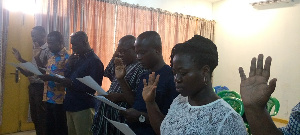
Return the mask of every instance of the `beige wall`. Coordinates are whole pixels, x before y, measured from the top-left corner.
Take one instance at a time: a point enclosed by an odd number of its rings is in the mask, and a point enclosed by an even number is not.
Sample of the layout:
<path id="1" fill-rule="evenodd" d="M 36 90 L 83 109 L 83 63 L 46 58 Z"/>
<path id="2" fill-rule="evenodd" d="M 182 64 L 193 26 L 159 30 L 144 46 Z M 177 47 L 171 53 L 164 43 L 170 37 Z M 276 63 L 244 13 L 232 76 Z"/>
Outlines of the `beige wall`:
<path id="1" fill-rule="evenodd" d="M 122 2 L 126 2 L 132 4 L 138 4 L 141 6 L 151 7 L 156 8 L 160 8 L 164 10 L 167 10 L 171 12 L 175 12 L 182 13 L 182 14 L 195 16 L 208 19 L 211 20 L 212 18 L 212 3 L 204 0 L 121 0 Z"/>
<path id="2" fill-rule="evenodd" d="M 273 58 L 271 70 L 271 78 L 278 78 L 276 90 L 272 96 L 277 98 L 280 101 L 281 105 L 277 118 L 288 119 L 291 110 L 300 100 L 300 28 L 300 0 L 294 0 L 294 4 L 282 4 L 273 6 L 263 7 L 256 9 L 251 6 L 246 0 L 224 0 L 213 4 L 213 18 L 216 22 L 215 37 L 215 42 L 218 47 L 219 55 L 219 64 L 214 73 L 214 85 L 224 85 L 235 91 L 239 92 L 239 86 L 240 80 L 238 71 L 238 67 L 242 66 L 247 74 L 249 73 L 250 59 L 255 56 L 262 53 Z"/>

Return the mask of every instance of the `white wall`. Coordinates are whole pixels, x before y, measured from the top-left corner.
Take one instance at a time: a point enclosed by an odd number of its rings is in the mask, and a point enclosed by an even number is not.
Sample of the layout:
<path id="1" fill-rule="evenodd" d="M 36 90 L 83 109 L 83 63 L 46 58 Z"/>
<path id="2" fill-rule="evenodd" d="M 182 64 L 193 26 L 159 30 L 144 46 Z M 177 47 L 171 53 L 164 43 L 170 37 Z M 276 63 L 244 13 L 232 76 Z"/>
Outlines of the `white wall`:
<path id="1" fill-rule="evenodd" d="M 212 3 L 208 1 L 202 0 L 121 0 L 122 2 L 126 2 L 132 4 L 138 4 L 141 6 L 151 7 L 156 8 L 160 8 L 164 10 L 167 10 L 171 12 L 176 12 L 181 13 L 186 15 L 190 15 L 198 17 L 203 18 L 210 20 L 212 19 Z"/>
<path id="2" fill-rule="evenodd" d="M 215 42 L 218 47 L 219 55 L 219 64 L 214 73 L 214 85 L 224 85 L 239 92 L 239 86 L 240 80 L 238 71 L 238 67 L 240 66 L 244 67 L 245 73 L 249 73 L 250 60 L 255 56 L 262 53 L 273 58 L 271 69 L 271 78 L 278 78 L 276 89 L 272 96 L 277 98 L 280 102 L 281 106 L 277 118 L 288 119 L 292 108 L 300 101 L 300 20 L 300 0 L 294 0 L 294 4 L 284 4 L 257 9 L 253 8 L 248 2 L 247 0 L 224 0 L 213 4 L 213 18 L 216 22 L 215 37 Z"/>

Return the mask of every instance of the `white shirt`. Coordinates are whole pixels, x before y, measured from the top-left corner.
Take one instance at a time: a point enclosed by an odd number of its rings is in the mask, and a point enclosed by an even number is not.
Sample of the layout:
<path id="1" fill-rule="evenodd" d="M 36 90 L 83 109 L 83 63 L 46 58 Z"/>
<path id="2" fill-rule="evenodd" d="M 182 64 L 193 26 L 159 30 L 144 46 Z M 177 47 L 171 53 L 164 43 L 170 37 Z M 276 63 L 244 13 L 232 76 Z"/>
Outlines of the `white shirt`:
<path id="1" fill-rule="evenodd" d="M 47 62 L 44 61 L 47 60 L 48 62 L 48 60 L 52 55 L 52 54 L 48 48 L 48 44 L 46 42 L 45 44 L 38 48 L 33 48 L 32 63 L 37 67 L 38 67 L 36 63 L 36 60 L 33 58 L 41 51 L 40 57 L 39 57 L 41 61 L 42 62 L 46 64 Z M 28 78 L 31 84 L 32 83 L 44 83 L 41 79 L 35 76 L 32 76 L 28 77 Z"/>
<path id="2" fill-rule="evenodd" d="M 239 114 L 235 112 L 235 111 L 227 102 L 222 99 L 219 99 L 211 103 L 205 105 L 199 106 L 191 106 L 188 101 L 188 97 L 184 97 L 179 94 L 174 100 L 170 107 L 168 113 L 164 119 L 161 125 L 160 130 L 162 135 L 197 135 L 201 134 L 206 135 L 215 135 L 219 134 L 230 135 L 237 135 L 235 134 L 242 135 L 247 134 L 245 126 L 243 120 Z"/>

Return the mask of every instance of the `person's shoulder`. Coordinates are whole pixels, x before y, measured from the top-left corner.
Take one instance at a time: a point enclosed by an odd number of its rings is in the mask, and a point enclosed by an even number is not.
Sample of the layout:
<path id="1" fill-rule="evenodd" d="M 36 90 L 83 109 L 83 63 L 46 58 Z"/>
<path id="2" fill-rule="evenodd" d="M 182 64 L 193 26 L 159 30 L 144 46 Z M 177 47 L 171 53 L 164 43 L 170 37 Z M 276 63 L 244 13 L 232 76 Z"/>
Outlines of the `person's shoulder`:
<path id="1" fill-rule="evenodd" d="M 160 73 L 161 77 L 162 75 L 167 76 L 173 76 L 172 68 L 168 65 L 164 65 L 159 71 L 157 71 L 159 75 Z"/>
<path id="2" fill-rule="evenodd" d="M 48 44 L 46 43 L 40 47 L 42 50 L 50 50 L 48 48 Z"/>

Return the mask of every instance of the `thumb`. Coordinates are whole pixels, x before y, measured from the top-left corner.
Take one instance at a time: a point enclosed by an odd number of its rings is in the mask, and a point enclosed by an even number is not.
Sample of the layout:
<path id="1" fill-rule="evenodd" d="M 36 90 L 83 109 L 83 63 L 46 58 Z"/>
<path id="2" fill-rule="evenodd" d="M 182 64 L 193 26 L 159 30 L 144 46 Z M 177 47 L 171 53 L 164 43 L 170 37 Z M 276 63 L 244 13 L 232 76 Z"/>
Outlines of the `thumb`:
<path id="1" fill-rule="evenodd" d="M 268 94 L 270 94 L 271 95 L 275 90 L 277 80 L 278 79 L 274 78 L 269 82 L 268 89 Z"/>

